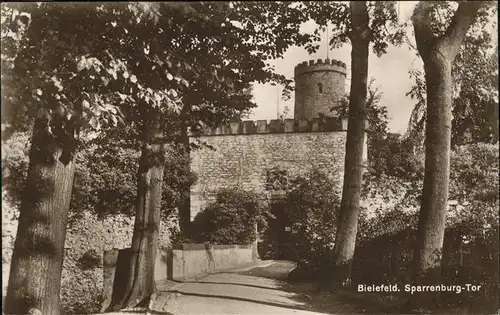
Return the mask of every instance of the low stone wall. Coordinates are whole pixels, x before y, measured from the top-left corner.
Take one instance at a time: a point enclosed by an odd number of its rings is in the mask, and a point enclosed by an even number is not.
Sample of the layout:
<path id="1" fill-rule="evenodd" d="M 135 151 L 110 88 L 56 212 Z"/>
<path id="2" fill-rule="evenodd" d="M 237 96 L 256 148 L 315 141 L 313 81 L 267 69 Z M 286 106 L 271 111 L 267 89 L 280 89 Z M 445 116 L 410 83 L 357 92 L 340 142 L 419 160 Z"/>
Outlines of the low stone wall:
<path id="1" fill-rule="evenodd" d="M 180 244 L 174 246 L 174 249 L 160 249 L 157 253 L 154 269 L 154 280 L 157 287 L 161 288 L 167 280 L 176 280 L 181 281 L 193 277 L 202 275 L 220 270 L 228 269 L 257 260 L 256 245 L 221 245 L 199 244 Z M 118 257 L 127 255 L 128 248 L 119 250 L 115 249 L 108 250 L 103 253 L 103 299 L 101 311 L 105 311 L 113 300 L 113 285 L 119 291 L 122 286 L 119 274 L 117 279 L 118 283 L 114 283 L 118 273 L 124 269 L 123 259 Z M 115 292 L 115 299 L 124 292 L 119 292 Z"/>
<path id="2" fill-rule="evenodd" d="M 172 263 L 171 274 L 169 274 L 169 279 L 180 280 L 224 269 L 230 268 L 257 260 L 254 249 L 254 245 L 221 245 L 199 244 L 181 244 L 175 246 L 172 250 L 171 259 Z"/>

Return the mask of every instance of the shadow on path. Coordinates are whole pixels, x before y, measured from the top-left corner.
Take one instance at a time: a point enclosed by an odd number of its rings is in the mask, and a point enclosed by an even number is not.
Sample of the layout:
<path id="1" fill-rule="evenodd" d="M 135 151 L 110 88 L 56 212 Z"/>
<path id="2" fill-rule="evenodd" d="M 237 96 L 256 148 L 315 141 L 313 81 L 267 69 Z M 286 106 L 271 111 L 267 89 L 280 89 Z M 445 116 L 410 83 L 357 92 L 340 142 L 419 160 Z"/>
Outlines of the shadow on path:
<path id="1" fill-rule="evenodd" d="M 138 314 L 145 314 L 172 315 L 177 315 L 172 313 L 164 311 L 149 310 L 143 309 L 131 309 L 129 310 L 122 310 L 114 312 L 101 313 L 103 314 L 101 315 L 119 315 Z"/>
<path id="2" fill-rule="evenodd" d="M 260 289 L 272 290 L 283 291 L 285 287 L 272 287 L 262 286 L 250 284 L 239 283 L 233 282 L 235 283 L 227 282 L 223 282 L 203 281 L 197 281 L 199 282 L 193 281 L 183 282 L 185 283 L 189 283 L 208 284 L 227 285 L 240 286 L 255 288 Z M 174 291 L 168 291 L 171 292 L 176 292 Z"/>
<path id="3" fill-rule="evenodd" d="M 285 308 L 296 310 L 308 310 L 307 306 L 295 305 L 295 306 L 278 303 L 269 302 L 265 301 L 261 301 L 245 298 L 232 296 L 222 295 L 215 295 L 195 293 L 189 293 L 176 290 L 173 290 L 168 293 L 175 293 L 187 296 L 192 296 L 208 298 L 214 298 L 232 300 L 244 302 L 254 303 L 263 305 L 276 307 Z"/>

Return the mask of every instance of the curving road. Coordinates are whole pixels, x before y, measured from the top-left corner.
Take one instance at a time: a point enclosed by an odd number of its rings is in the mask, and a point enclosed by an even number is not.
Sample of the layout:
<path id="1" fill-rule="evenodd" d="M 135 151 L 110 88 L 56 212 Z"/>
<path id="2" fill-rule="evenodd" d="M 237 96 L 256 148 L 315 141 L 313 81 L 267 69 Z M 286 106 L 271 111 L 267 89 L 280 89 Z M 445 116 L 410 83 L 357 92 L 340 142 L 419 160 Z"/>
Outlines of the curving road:
<path id="1" fill-rule="evenodd" d="M 262 261 L 251 267 L 236 269 L 216 274 L 212 274 L 194 281 L 183 282 L 159 292 L 152 309 L 152 313 L 163 314 L 305 314 L 322 314 L 306 310 L 309 299 L 307 295 L 300 293 L 284 281 L 288 272 L 294 268 L 294 263 L 286 261 Z"/>

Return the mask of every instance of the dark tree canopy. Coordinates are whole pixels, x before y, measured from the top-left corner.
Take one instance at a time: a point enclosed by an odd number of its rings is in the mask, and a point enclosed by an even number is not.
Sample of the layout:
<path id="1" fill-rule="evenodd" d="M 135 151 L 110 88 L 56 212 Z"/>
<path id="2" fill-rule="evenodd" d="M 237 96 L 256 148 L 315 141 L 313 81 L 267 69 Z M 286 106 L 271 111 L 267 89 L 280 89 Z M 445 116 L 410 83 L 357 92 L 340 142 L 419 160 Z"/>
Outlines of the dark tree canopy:
<path id="1" fill-rule="evenodd" d="M 292 45 L 307 46 L 310 52 L 316 48 L 312 43 L 318 36 L 299 33 L 299 25 L 307 20 L 306 14 L 296 6 L 275 2 L 257 3 L 249 2 L 229 2 L 216 3 L 194 2 L 188 3 L 48 3 L 14 4 L 2 7 L 4 27 L 15 35 L 2 37 L 3 49 L 11 54 L 2 58 L 2 62 L 9 65 L 8 77 L 3 78 L 8 84 L 2 86 L 9 91 L 4 97 L 3 123 L 20 129 L 18 116 L 33 117 L 40 103 L 52 111 L 58 103 L 67 107 L 92 127 L 98 129 L 104 124 L 118 122 L 120 109 L 129 116 L 139 104 L 167 111 L 179 111 L 182 105 L 188 105 L 193 118 L 189 125 L 196 126 L 201 119 L 214 124 L 223 119 L 238 117 L 237 113 L 255 106 L 248 92 L 251 83 L 275 81 L 285 85 L 285 93 L 289 93 L 291 81 L 280 75 L 275 74 L 268 60 L 279 57 Z"/>

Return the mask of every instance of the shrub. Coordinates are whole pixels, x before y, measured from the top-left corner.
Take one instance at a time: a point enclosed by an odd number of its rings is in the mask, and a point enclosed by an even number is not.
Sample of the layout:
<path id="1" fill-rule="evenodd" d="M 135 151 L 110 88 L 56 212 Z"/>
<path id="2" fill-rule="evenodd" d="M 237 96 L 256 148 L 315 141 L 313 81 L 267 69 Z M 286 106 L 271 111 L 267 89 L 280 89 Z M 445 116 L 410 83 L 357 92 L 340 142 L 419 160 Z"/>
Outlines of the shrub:
<path id="1" fill-rule="evenodd" d="M 409 180 L 416 179 L 421 179 L 423 175 L 424 165 L 424 159 L 422 154 L 415 152 L 416 142 L 411 138 L 407 137 L 403 137 L 399 134 L 395 133 L 389 133 L 384 137 L 369 140 L 369 166 L 368 171 L 377 177 L 384 174 L 389 176 L 393 176 Z"/>
<path id="2" fill-rule="evenodd" d="M 258 224 L 260 230 L 264 229 L 266 225 L 265 217 L 266 213 L 262 199 L 259 195 L 241 190 L 237 189 L 222 189 L 216 195 L 216 200 L 210 204 L 194 218 L 191 227 L 191 234 L 189 240 L 198 243 L 225 244 L 249 244 L 256 240 L 255 225 Z"/>
<path id="3" fill-rule="evenodd" d="M 297 270 L 307 270 L 307 278 L 319 276 L 331 262 L 331 252 L 333 248 L 336 231 L 337 217 L 340 205 L 340 197 L 338 193 L 338 188 L 335 182 L 323 173 L 317 170 L 314 170 L 304 176 L 300 176 L 290 181 L 290 186 L 284 198 L 285 204 L 285 209 L 292 224 L 293 245 L 297 252 L 298 266 Z"/>
<path id="4" fill-rule="evenodd" d="M 479 292 L 463 292 L 459 295 L 442 293 L 442 303 L 454 306 L 461 305 L 471 311 L 487 313 L 498 309 L 498 283 L 499 279 L 498 266 L 499 227 L 498 223 L 499 189 L 499 150 L 498 146 L 480 143 L 458 147 L 453 150 L 451 158 L 449 199 L 456 203 L 449 206 L 442 255 L 442 280 L 444 284 L 461 284 L 472 283 L 483 286 Z M 358 238 L 353 264 L 353 283 L 409 283 L 411 279 L 413 253 L 415 242 L 422 182 L 416 179 L 406 183 L 400 183 L 393 178 L 381 176 L 378 183 L 369 181 L 363 194 L 365 198 L 375 194 L 383 194 L 382 202 L 393 203 L 392 207 L 383 211 L 375 210 L 371 217 L 362 212 L 358 232 Z M 397 196 L 389 191 L 395 188 L 405 190 L 402 200 L 394 200 Z"/>
<path id="5" fill-rule="evenodd" d="M 415 211 L 406 211 L 401 208 L 395 208 L 385 212 L 376 211 L 375 216 L 371 217 L 361 216 L 359 221 L 358 230 L 358 236 L 353 261 L 352 280 L 354 284 L 361 283 L 384 283 L 388 284 L 401 283 L 410 283 L 411 279 L 413 252 L 415 245 L 415 237 L 418 219 L 418 213 Z"/>
<path id="6" fill-rule="evenodd" d="M 454 150 L 451 158 L 450 183 L 450 199 L 456 200 L 457 205 L 451 209 L 448 219 L 448 226 L 469 230 L 467 231 L 463 230 L 472 237 L 478 236 L 482 236 L 486 233 L 493 231 L 498 224 L 499 190 L 499 149 L 497 145 L 478 143 L 458 147 Z"/>

